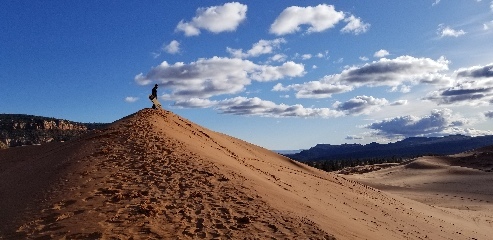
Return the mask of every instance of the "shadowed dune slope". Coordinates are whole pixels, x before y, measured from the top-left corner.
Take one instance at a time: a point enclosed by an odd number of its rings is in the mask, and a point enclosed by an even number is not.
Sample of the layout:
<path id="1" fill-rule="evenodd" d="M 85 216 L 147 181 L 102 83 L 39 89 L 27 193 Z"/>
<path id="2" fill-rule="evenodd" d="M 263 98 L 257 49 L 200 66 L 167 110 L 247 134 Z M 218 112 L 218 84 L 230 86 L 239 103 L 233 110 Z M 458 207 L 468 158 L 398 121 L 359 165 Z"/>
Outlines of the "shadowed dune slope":
<path id="1" fill-rule="evenodd" d="M 61 238 L 178 239 L 201 238 L 263 239 L 278 238 L 285 239 L 445 239 L 484 239 L 493 232 L 452 212 L 381 191 L 342 177 L 314 169 L 262 148 L 232 137 L 206 129 L 168 111 L 145 109 L 116 122 L 106 129 L 69 142 L 0 151 L 0 218 L 2 225 L 0 236 L 7 238 L 34 238 L 38 237 Z"/>

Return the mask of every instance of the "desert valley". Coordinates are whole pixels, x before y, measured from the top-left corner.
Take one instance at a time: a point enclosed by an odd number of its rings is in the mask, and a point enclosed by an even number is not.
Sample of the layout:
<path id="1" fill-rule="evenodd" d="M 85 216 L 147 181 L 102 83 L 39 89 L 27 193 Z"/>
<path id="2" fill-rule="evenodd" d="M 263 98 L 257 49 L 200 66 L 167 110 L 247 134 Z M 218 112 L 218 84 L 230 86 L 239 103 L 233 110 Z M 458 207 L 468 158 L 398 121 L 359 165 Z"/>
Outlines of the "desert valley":
<path id="1" fill-rule="evenodd" d="M 493 234 L 493 194 L 491 165 L 493 161 L 492 147 L 446 157 L 425 157 L 362 174 L 340 174 L 322 171 L 247 142 L 204 128 L 167 110 L 144 109 L 103 128 L 65 142 L 55 142 L 34 146 L 17 147 L 0 150 L 0 238 L 5 239 L 328 239 L 490 239 Z"/>

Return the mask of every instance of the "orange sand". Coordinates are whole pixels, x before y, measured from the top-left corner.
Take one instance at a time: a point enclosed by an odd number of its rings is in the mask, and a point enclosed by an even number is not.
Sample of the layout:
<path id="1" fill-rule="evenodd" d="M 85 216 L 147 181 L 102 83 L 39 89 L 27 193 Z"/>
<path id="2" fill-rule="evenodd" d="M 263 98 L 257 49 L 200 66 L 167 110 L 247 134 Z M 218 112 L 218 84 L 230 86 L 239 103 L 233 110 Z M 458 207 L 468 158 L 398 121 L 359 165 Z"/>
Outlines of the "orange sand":
<path id="1" fill-rule="evenodd" d="M 220 239 L 330 239 L 334 237 L 339 239 L 486 239 L 493 235 L 491 207 L 491 202 L 483 201 L 481 217 L 471 210 L 452 209 L 412 200 L 401 195 L 375 189 L 339 175 L 323 172 L 235 138 L 203 128 L 168 111 L 145 109 L 114 123 L 107 129 L 67 142 L 0 150 L 0 238 L 28 238 L 47 237 L 51 238 L 154 239 L 189 239 L 193 238 Z"/>

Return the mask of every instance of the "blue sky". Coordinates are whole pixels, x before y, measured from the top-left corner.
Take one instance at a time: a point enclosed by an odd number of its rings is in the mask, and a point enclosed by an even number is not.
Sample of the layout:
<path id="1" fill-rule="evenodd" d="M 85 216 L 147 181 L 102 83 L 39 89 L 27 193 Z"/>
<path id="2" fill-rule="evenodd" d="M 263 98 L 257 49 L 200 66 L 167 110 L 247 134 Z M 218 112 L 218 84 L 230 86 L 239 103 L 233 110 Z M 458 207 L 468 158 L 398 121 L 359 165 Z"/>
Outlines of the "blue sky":
<path id="1" fill-rule="evenodd" d="M 412 136 L 440 136 L 454 134 L 476 135 L 493 134 L 493 0 L 349 1 L 182 1 L 151 1 L 4 1 L 0 10 L 0 113 L 19 113 L 61 118 L 82 122 L 111 122 L 151 105 L 147 97 L 156 82 L 160 85 L 158 94 L 164 107 L 203 126 L 270 149 L 297 149 L 308 148 L 318 143 L 342 144 L 349 143 L 389 142 Z"/>

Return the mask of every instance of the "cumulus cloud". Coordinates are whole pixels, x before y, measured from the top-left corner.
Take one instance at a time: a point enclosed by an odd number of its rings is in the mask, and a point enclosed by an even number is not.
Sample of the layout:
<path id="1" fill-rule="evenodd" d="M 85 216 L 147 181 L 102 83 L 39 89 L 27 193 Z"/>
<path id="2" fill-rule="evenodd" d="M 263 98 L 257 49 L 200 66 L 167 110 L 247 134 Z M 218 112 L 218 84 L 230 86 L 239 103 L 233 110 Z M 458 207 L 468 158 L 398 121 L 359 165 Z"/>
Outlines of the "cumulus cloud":
<path id="1" fill-rule="evenodd" d="M 172 40 L 169 44 L 163 47 L 163 50 L 168 53 L 171 54 L 175 54 L 180 52 L 180 43 L 178 41 L 174 40 Z"/>
<path id="2" fill-rule="evenodd" d="M 455 80 L 452 87 L 444 88 L 430 93 L 423 99 L 434 101 L 440 104 L 452 104 L 475 105 L 489 105 L 493 104 L 493 63 L 485 66 L 476 66 L 468 68 L 462 68 L 454 72 Z"/>
<path id="3" fill-rule="evenodd" d="M 288 57 L 284 54 L 277 54 L 273 55 L 270 59 L 273 61 L 280 62 L 284 62 L 287 58 Z"/>
<path id="4" fill-rule="evenodd" d="M 446 37 L 458 37 L 463 35 L 467 33 L 461 29 L 462 30 L 456 30 L 448 26 L 446 26 L 442 24 L 441 23 L 438 27 L 437 33 L 441 38 Z"/>
<path id="5" fill-rule="evenodd" d="M 468 68 L 462 68 L 458 70 L 457 71 L 457 76 L 459 77 L 474 78 L 478 78 L 489 79 L 493 81 L 493 63 L 492 63 L 485 66 L 475 66 Z"/>
<path id="6" fill-rule="evenodd" d="M 368 61 L 369 59 L 369 58 L 365 56 L 361 56 L 358 58 L 362 61 Z"/>
<path id="7" fill-rule="evenodd" d="M 261 82 L 278 80 L 283 78 L 303 76 L 305 73 L 303 65 L 292 62 L 286 62 L 279 66 L 265 65 L 259 65 L 247 60 L 232 58 L 213 57 L 209 59 L 202 59 L 186 64 L 182 62 L 171 64 L 165 61 L 153 68 L 146 74 L 138 74 L 135 78 L 136 82 L 141 85 L 147 85 L 153 83 L 158 83 L 166 89 L 171 91 L 171 95 L 163 95 L 163 97 L 171 99 L 208 98 L 216 95 L 237 93 L 243 91 L 245 87 L 250 84 L 252 80 Z"/>
<path id="8" fill-rule="evenodd" d="M 251 49 L 243 53 L 243 49 L 237 49 L 229 48 L 228 46 L 227 50 L 231 55 L 232 57 L 241 58 L 257 57 L 263 54 L 268 54 L 273 53 L 274 49 L 277 49 L 282 43 L 286 43 L 286 40 L 283 38 L 277 38 L 279 39 L 269 40 L 261 40 L 253 45 Z"/>
<path id="9" fill-rule="evenodd" d="M 436 102 L 440 104 L 453 104 L 476 105 L 487 105 L 491 103 L 491 101 L 482 101 L 488 98 L 491 99 L 491 88 L 485 89 L 486 88 L 470 89 L 460 89 L 464 87 L 463 85 L 459 85 L 459 86 L 451 88 L 441 91 L 435 91 L 429 94 L 424 100 L 431 100 Z"/>
<path id="10" fill-rule="evenodd" d="M 449 61 L 442 57 L 437 60 L 433 60 L 428 58 L 417 58 L 410 56 L 401 56 L 394 59 L 382 58 L 376 61 L 359 66 L 348 67 L 339 74 L 329 75 L 317 81 L 313 81 L 285 86 L 279 84 L 272 90 L 277 91 L 284 91 L 293 90 L 297 91 L 296 97 L 301 98 L 324 98 L 331 97 L 332 94 L 347 92 L 359 87 L 366 86 L 372 87 L 381 86 L 390 86 L 393 90 L 400 86 L 407 86 L 401 89 L 407 89 L 409 85 L 414 85 L 419 83 L 432 84 L 441 84 L 450 82 L 450 78 L 439 73 L 448 69 Z"/>
<path id="11" fill-rule="evenodd" d="M 326 108 L 306 108 L 299 104 L 293 105 L 277 104 L 273 102 L 260 99 L 256 97 L 252 98 L 238 97 L 227 99 L 219 101 L 212 101 L 205 99 L 194 99 L 176 102 L 175 106 L 192 108 L 201 107 L 212 107 L 221 113 L 226 114 L 255 116 L 270 117 L 315 117 L 328 118 L 342 116 L 343 114 L 337 111 Z"/>
<path id="12" fill-rule="evenodd" d="M 345 15 L 342 11 L 336 11 L 333 5 L 321 4 L 315 7 L 304 7 L 292 6 L 285 9 L 283 11 L 276 19 L 270 28 L 270 33 L 281 35 L 289 34 L 301 31 L 301 25 L 307 25 L 311 26 L 305 31 L 308 33 L 321 32 L 334 27 L 338 23 L 343 20 Z"/>
<path id="13" fill-rule="evenodd" d="M 393 92 L 407 93 L 411 91 L 411 86 L 405 85 L 401 85 L 399 86 L 395 86 L 393 87 L 388 91 Z"/>
<path id="14" fill-rule="evenodd" d="M 398 100 L 396 101 L 391 103 L 390 105 L 393 106 L 407 105 L 408 101 L 406 100 Z"/>
<path id="15" fill-rule="evenodd" d="M 332 106 L 338 111 L 344 112 L 347 115 L 354 115 L 369 114 L 372 112 L 379 111 L 382 106 L 389 105 L 389 102 L 384 98 L 375 98 L 371 96 L 367 96 L 363 95 L 364 96 L 358 96 L 347 101 L 343 103 L 338 101 Z"/>
<path id="16" fill-rule="evenodd" d="M 337 84 L 330 83 L 329 81 L 320 81 L 314 81 L 308 82 L 301 84 L 295 84 L 284 86 L 280 83 L 276 84 L 271 91 L 288 91 L 293 90 L 297 91 L 296 96 L 298 98 L 329 98 L 334 94 L 352 91 L 353 87 L 347 85 Z"/>
<path id="17" fill-rule="evenodd" d="M 346 33 L 353 33 L 356 35 L 367 32 L 371 24 L 365 23 L 364 22 L 360 20 L 362 19 L 356 17 L 353 15 L 351 15 L 351 16 L 343 20 L 348 24 L 343 28 L 342 27 L 341 32 Z"/>
<path id="18" fill-rule="evenodd" d="M 302 55 L 301 56 L 302 60 L 307 60 L 312 58 L 312 55 L 310 54 L 304 54 Z"/>
<path id="19" fill-rule="evenodd" d="M 484 116 L 488 118 L 493 119 L 493 111 L 487 111 L 483 113 Z"/>
<path id="20" fill-rule="evenodd" d="M 389 59 L 383 58 L 377 61 L 365 64 L 362 66 L 354 66 L 343 70 L 341 74 L 335 75 L 332 77 L 341 82 L 349 83 L 358 85 L 381 86 L 398 86 L 405 82 L 409 82 L 416 83 L 420 82 L 429 83 L 435 83 L 449 80 L 443 78 L 443 76 L 437 73 L 448 69 L 448 65 L 449 61 L 442 57 L 435 61 L 429 58 L 417 58 L 410 56 L 401 56 L 394 59 Z"/>
<path id="21" fill-rule="evenodd" d="M 373 56 L 377 58 L 382 58 L 389 55 L 390 53 L 386 50 L 382 49 L 380 50 L 376 52 L 375 52 Z"/>
<path id="22" fill-rule="evenodd" d="M 125 100 L 124 98 L 125 102 L 131 103 L 135 102 L 140 98 L 136 97 L 128 96 L 130 97 L 126 97 Z"/>
<path id="23" fill-rule="evenodd" d="M 488 30 L 493 27 L 493 21 L 490 21 L 483 24 L 483 30 L 487 31 Z"/>
<path id="24" fill-rule="evenodd" d="M 251 98 L 237 97 L 235 98 L 225 100 L 219 103 L 218 110 L 223 113 L 239 115 L 251 115 L 273 117 L 322 117 L 324 118 L 341 116 L 339 112 L 326 108 L 306 108 L 299 104 L 294 105 L 276 104 L 270 101 L 262 100 L 258 98 Z"/>
<path id="25" fill-rule="evenodd" d="M 196 36 L 201 33 L 200 29 L 204 29 L 213 33 L 218 33 L 226 31 L 235 31 L 241 22 L 242 22 L 246 19 L 247 5 L 242 4 L 237 2 L 233 2 L 227 3 L 221 6 L 214 6 L 206 8 L 201 8 L 197 9 L 196 15 L 191 21 L 187 22 L 183 20 L 179 22 L 176 28 L 176 31 L 182 31 L 187 36 Z"/>
<path id="26" fill-rule="evenodd" d="M 197 98 L 192 98 L 184 100 L 179 100 L 174 103 L 173 106 L 181 107 L 186 108 L 209 108 L 214 106 L 218 103 L 217 101 L 213 101 L 209 99 Z"/>
<path id="27" fill-rule="evenodd" d="M 474 131 L 470 129 L 461 128 L 467 124 L 469 120 L 453 114 L 452 110 L 444 108 L 446 109 L 436 109 L 432 110 L 431 114 L 426 116 L 418 117 L 410 115 L 397 117 L 383 120 L 368 125 L 365 127 L 376 131 L 378 135 L 382 135 L 391 138 L 425 136 L 440 136 L 461 133 L 472 133 L 474 132 L 479 133 L 479 131 Z"/>
<path id="28" fill-rule="evenodd" d="M 325 53 L 321 53 L 321 52 L 316 54 L 316 57 L 319 58 L 324 58 L 328 57 L 328 51 L 325 51 Z"/>

